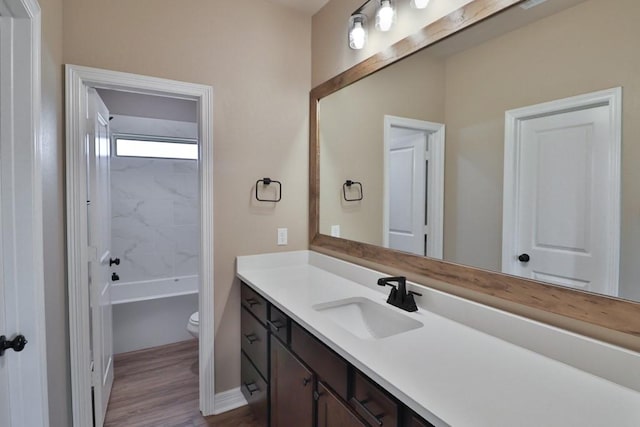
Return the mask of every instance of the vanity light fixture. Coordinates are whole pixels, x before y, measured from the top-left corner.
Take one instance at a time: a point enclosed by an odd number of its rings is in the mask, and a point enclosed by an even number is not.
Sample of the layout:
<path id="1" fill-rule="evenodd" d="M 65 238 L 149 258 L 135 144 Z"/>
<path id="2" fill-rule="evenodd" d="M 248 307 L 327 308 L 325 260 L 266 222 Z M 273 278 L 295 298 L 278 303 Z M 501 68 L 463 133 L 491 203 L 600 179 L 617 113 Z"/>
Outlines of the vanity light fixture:
<path id="1" fill-rule="evenodd" d="M 411 5 L 413 8 L 420 9 L 425 9 L 428 5 L 430 1 L 431 0 L 411 0 Z"/>
<path id="2" fill-rule="evenodd" d="M 359 13 L 351 15 L 349 25 L 349 45 L 351 49 L 358 50 L 362 49 L 365 46 L 367 38 L 366 23 L 366 15 Z"/>
<path id="3" fill-rule="evenodd" d="M 376 28 L 381 31 L 385 32 L 390 30 L 395 20 L 395 11 L 392 4 L 392 0 L 380 0 L 380 4 L 376 13 Z"/>
<path id="4" fill-rule="evenodd" d="M 379 31 L 386 32 L 390 30 L 396 19 L 395 0 L 366 0 L 357 10 L 352 13 L 349 19 L 348 34 L 349 45 L 351 49 L 358 50 L 363 49 L 366 44 L 368 35 L 367 24 L 367 17 L 371 17 L 369 6 L 377 4 L 375 15 L 375 26 Z M 429 4 L 431 0 L 407 0 L 414 9 L 425 9 Z M 531 0 L 535 2 L 541 0 Z"/>

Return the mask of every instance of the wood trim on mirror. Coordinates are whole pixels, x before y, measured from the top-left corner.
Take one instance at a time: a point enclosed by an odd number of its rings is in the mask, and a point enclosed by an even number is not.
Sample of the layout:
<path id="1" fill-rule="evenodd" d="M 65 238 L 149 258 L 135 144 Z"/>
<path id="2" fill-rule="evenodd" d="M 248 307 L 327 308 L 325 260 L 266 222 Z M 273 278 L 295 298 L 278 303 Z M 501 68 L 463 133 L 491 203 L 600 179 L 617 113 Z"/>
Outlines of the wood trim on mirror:
<path id="1" fill-rule="evenodd" d="M 457 10 L 425 27 L 421 30 L 320 85 L 310 92 L 309 227 L 310 249 L 368 267 L 394 274 L 404 274 L 412 281 L 478 302 L 636 351 L 640 351 L 640 303 L 547 284 L 527 279 L 400 252 L 372 245 L 319 234 L 320 159 L 319 140 L 319 103 L 320 99 L 457 32 L 519 3 L 524 0 L 474 0 Z"/>

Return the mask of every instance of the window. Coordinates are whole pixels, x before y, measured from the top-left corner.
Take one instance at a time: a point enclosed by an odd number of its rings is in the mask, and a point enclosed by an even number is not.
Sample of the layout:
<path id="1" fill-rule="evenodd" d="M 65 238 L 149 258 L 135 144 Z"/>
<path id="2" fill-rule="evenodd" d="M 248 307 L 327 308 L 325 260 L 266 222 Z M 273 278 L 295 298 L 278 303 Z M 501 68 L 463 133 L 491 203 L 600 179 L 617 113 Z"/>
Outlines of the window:
<path id="1" fill-rule="evenodd" d="M 192 140 L 164 140 L 120 137 L 115 137 L 115 155 L 121 157 L 137 157 L 156 158 L 179 159 L 185 159 L 198 160 L 198 145 L 196 141 Z"/>

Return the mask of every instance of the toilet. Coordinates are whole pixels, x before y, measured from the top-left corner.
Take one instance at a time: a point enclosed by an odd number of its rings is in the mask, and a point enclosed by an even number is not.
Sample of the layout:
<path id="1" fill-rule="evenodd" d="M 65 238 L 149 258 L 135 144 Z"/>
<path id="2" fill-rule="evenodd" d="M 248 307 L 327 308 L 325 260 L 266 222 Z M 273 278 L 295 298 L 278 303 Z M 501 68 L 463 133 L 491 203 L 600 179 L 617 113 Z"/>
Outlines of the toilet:
<path id="1" fill-rule="evenodd" d="M 187 330 L 193 337 L 198 338 L 199 336 L 199 312 L 194 312 L 190 317 L 187 326 Z"/>

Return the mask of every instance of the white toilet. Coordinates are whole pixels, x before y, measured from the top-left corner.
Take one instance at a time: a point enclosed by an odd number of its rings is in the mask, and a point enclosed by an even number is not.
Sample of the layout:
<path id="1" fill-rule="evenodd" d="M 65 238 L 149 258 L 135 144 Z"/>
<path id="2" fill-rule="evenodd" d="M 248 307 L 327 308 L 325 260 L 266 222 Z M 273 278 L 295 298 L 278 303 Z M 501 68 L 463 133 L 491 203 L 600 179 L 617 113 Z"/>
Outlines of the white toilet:
<path id="1" fill-rule="evenodd" d="M 193 337 L 198 338 L 199 336 L 199 312 L 194 312 L 190 317 L 187 326 L 187 330 Z"/>

